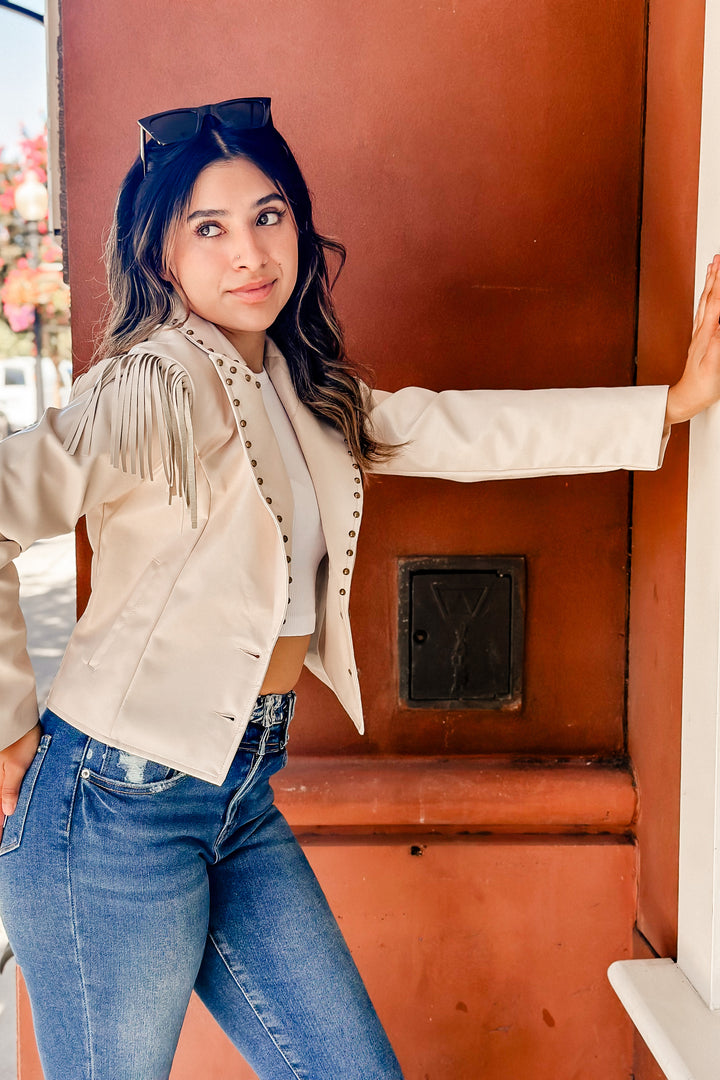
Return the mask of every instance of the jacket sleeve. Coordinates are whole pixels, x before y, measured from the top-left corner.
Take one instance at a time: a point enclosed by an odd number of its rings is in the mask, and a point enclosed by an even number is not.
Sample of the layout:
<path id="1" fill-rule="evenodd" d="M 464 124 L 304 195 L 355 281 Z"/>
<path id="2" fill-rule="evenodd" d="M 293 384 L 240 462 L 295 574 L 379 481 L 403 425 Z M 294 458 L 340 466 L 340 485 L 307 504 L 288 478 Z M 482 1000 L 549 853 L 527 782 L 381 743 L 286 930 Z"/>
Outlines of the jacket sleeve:
<path id="1" fill-rule="evenodd" d="M 13 560 L 34 541 L 72 531 L 79 519 L 91 508 L 120 499 L 140 483 L 153 479 L 153 469 L 161 464 L 171 493 L 183 497 L 194 516 L 194 446 L 190 413 L 193 398 L 186 371 L 165 358 L 141 355 L 116 358 L 92 370 L 75 384 L 75 399 L 64 409 L 49 409 L 37 424 L 0 441 L 0 750 L 13 743 L 37 723 L 38 713 L 35 681 L 27 650 L 25 625 L 19 605 L 19 580 Z"/>
<path id="2" fill-rule="evenodd" d="M 667 386 L 509 391 L 472 390 L 435 392 L 412 386 L 393 393 L 370 391 L 370 419 L 376 438 L 399 447 L 395 455 L 372 468 L 375 473 L 443 478 L 458 481 L 471 481 L 608 471 L 617 469 L 652 470 L 660 468 L 668 435 L 663 431 L 667 393 Z"/>

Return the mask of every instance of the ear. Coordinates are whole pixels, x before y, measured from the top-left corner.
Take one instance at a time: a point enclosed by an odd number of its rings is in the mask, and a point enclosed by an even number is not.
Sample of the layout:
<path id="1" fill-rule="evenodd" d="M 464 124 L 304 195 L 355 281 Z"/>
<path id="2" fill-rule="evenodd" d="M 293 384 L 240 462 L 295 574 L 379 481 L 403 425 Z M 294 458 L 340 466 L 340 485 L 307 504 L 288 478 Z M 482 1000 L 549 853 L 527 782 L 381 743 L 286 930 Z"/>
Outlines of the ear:
<path id="1" fill-rule="evenodd" d="M 161 265 L 159 269 L 159 276 L 163 279 L 177 288 L 178 284 L 174 260 L 175 236 L 175 229 L 171 226 L 170 231 L 166 233 L 163 239 L 161 254 Z"/>

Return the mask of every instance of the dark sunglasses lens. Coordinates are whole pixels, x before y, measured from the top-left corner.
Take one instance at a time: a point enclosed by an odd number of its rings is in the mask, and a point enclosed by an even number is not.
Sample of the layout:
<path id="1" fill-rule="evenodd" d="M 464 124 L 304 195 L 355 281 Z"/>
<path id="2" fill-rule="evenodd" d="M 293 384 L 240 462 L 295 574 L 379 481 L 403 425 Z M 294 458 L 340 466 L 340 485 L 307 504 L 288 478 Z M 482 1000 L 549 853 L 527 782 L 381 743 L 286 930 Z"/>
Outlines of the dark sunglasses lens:
<path id="1" fill-rule="evenodd" d="M 240 129 L 262 128 L 268 122 L 269 114 L 269 108 L 267 103 L 258 100 L 244 99 L 222 103 L 214 108 L 213 112 L 221 123 Z"/>
<path id="2" fill-rule="evenodd" d="M 196 112 L 188 109 L 162 114 L 152 118 L 142 125 L 158 143 L 163 144 L 188 140 L 194 136 L 198 129 L 198 117 Z"/>

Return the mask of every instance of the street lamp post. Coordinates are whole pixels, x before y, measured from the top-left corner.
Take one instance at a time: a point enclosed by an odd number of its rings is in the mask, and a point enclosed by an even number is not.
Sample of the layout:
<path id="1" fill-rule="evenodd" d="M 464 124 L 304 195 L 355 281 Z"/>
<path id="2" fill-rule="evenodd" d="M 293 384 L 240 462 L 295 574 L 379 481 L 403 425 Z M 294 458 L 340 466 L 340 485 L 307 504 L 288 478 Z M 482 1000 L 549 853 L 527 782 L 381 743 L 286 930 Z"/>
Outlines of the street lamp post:
<path id="1" fill-rule="evenodd" d="M 38 224 L 47 217 L 48 205 L 48 194 L 46 186 L 42 183 L 34 170 L 29 170 L 21 183 L 15 190 L 15 208 L 27 226 L 26 231 L 29 244 L 30 264 L 35 268 L 40 264 L 39 251 L 40 236 Z M 33 326 L 36 356 L 35 357 L 37 418 L 41 418 L 45 407 L 42 362 L 42 320 L 40 310 L 36 303 L 34 313 L 34 322 Z"/>

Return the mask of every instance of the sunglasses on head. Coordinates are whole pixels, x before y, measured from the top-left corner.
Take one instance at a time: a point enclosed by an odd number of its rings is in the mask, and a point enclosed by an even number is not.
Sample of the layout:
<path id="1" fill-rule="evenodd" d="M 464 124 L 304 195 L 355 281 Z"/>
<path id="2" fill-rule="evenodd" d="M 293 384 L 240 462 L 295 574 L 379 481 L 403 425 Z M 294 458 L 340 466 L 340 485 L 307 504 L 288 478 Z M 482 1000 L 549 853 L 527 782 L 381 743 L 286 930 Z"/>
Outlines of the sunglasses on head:
<path id="1" fill-rule="evenodd" d="M 198 134 L 206 117 L 211 116 L 220 124 L 238 130 L 260 129 L 271 124 L 271 99 L 266 97 L 232 99 L 214 104 L 170 110 L 153 114 L 138 120 L 140 131 L 140 153 L 144 175 L 146 171 L 145 148 L 147 135 L 161 146 L 190 140 Z"/>

